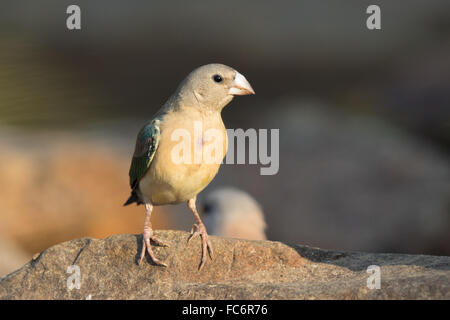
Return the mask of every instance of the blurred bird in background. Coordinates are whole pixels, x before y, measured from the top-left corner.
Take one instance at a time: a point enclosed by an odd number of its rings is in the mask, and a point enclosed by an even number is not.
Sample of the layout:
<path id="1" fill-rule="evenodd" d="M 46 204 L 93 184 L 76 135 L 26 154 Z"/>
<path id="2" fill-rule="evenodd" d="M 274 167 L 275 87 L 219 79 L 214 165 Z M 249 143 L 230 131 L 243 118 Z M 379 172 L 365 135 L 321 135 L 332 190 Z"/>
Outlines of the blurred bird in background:
<path id="1" fill-rule="evenodd" d="M 216 236 L 256 240 L 267 240 L 265 233 L 266 224 L 261 206 L 251 195 L 241 190 L 230 187 L 223 187 L 208 194 L 202 202 L 201 211 L 205 225 L 211 234 Z"/>
<path id="2" fill-rule="evenodd" d="M 158 112 L 154 118 L 142 128 L 138 135 L 129 173 L 130 178 L 131 194 L 125 205 L 133 203 L 144 204 L 146 213 L 144 225 L 142 250 L 139 262 L 141 264 L 146 250 L 156 265 L 166 266 L 166 264 L 155 257 L 151 247 L 150 240 L 160 245 L 167 245 L 154 236 L 150 220 L 154 205 L 176 204 L 187 202 L 189 208 L 194 215 L 196 222 L 193 226 L 189 240 L 200 234 L 202 242 L 202 257 L 199 270 L 205 265 L 207 250 L 212 260 L 214 256 L 213 249 L 208 238 L 207 230 L 201 220 L 196 208 L 196 197 L 211 181 L 217 173 L 227 148 L 226 130 L 220 114 L 223 108 L 237 95 L 254 94 L 254 91 L 244 76 L 232 68 L 221 64 L 210 64 L 198 68 L 189 74 L 175 92 Z M 174 135 L 182 132 L 176 130 L 183 130 L 187 135 L 189 150 L 183 150 L 183 159 L 174 159 L 174 151 L 180 144 L 179 138 L 174 140 Z M 216 153 L 220 153 L 218 161 L 207 161 L 203 151 L 208 144 L 217 144 Z M 215 137 L 212 141 L 206 135 L 211 128 L 217 131 L 222 138 Z M 201 136 L 197 137 L 196 126 L 200 121 L 202 128 Z M 196 147 L 201 153 L 201 159 L 196 159 Z"/>

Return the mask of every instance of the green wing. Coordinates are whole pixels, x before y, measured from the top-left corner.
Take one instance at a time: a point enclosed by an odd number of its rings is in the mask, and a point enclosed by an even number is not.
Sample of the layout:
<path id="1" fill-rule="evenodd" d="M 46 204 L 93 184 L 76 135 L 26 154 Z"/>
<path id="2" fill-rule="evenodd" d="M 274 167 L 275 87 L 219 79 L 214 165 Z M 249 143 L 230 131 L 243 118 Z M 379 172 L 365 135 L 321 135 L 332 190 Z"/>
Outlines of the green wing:
<path id="1" fill-rule="evenodd" d="M 140 180 L 144 175 L 149 167 L 158 147 L 160 139 L 160 130 L 159 126 L 160 120 L 158 119 L 154 119 L 143 127 L 140 131 L 137 137 L 136 145 L 135 150 L 129 172 L 130 181 L 130 185 L 132 189 L 136 188 Z"/>

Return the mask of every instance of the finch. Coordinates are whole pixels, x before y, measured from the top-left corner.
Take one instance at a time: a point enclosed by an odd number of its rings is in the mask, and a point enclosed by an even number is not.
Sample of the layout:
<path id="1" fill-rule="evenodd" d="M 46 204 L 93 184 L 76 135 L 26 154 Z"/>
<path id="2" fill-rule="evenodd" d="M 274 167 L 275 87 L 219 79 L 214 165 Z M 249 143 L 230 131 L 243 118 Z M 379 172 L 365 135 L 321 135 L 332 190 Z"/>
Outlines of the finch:
<path id="1" fill-rule="evenodd" d="M 208 64 L 195 69 L 182 81 L 175 92 L 149 122 L 145 124 L 138 134 L 129 172 L 131 191 L 131 195 L 124 205 L 128 205 L 132 203 L 143 204 L 145 208 L 145 214 L 142 249 L 139 264 L 143 261 L 146 251 L 156 265 L 168 266 L 163 262 L 154 256 L 150 240 L 161 246 L 168 246 L 154 235 L 150 220 L 153 206 L 176 204 L 186 202 L 195 219 L 188 242 L 195 236 L 201 236 L 202 252 L 199 270 L 205 265 L 208 250 L 210 258 L 214 260 L 214 252 L 205 227 L 196 209 L 196 197 L 212 180 L 218 171 L 227 149 L 226 129 L 221 118 L 221 110 L 237 95 L 246 95 L 255 93 L 251 86 L 244 76 L 232 68 L 221 64 Z"/>

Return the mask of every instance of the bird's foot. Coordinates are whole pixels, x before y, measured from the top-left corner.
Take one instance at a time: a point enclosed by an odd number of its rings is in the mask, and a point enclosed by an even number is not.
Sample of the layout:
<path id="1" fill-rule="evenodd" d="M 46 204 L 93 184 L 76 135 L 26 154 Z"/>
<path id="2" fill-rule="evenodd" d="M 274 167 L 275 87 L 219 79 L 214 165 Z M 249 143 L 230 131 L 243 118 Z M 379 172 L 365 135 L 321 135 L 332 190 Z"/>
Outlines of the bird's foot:
<path id="1" fill-rule="evenodd" d="M 152 241 L 161 246 L 163 246 L 168 247 L 169 245 L 159 239 L 153 234 L 153 230 L 152 229 L 148 227 L 144 227 L 143 236 L 143 241 L 141 254 L 140 259 L 138 264 L 140 265 L 145 255 L 146 250 L 147 251 L 153 262 L 157 265 L 167 267 L 167 265 L 163 262 L 157 258 L 155 256 L 152 250 L 150 241 Z"/>
<path id="2" fill-rule="evenodd" d="M 205 227 L 203 223 L 199 223 L 201 224 L 194 224 L 191 230 L 191 233 L 187 241 L 188 245 L 191 239 L 199 235 L 200 235 L 202 243 L 202 255 L 201 262 L 199 268 L 200 271 L 203 267 L 206 261 L 206 252 L 208 251 L 211 260 L 214 260 L 214 252 Z"/>

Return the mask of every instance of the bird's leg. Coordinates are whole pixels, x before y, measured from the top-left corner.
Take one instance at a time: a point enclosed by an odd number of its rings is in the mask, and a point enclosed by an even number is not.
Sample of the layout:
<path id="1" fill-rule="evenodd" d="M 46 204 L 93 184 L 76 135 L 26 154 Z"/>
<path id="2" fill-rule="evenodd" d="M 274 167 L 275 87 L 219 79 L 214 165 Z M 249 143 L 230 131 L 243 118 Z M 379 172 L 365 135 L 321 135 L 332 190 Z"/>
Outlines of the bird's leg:
<path id="1" fill-rule="evenodd" d="M 191 234 L 188 239 L 188 245 L 190 240 L 196 236 L 200 235 L 202 242 L 202 257 L 199 269 L 200 271 L 204 265 L 206 261 L 206 252 L 208 251 L 209 255 L 212 260 L 214 259 L 214 254 L 212 246 L 208 236 L 206 228 L 203 223 L 197 211 L 195 202 L 197 198 L 194 198 L 189 200 L 187 204 L 189 208 L 192 212 L 197 223 L 192 226 Z"/>
<path id="2" fill-rule="evenodd" d="M 155 257 L 155 256 L 152 250 L 150 240 L 160 245 L 164 246 L 168 246 L 167 244 L 160 240 L 153 234 L 153 230 L 151 226 L 151 221 L 150 221 L 153 205 L 149 203 L 145 203 L 146 216 L 145 217 L 143 233 L 143 241 L 141 254 L 139 264 L 141 264 L 147 250 L 149 255 L 155 264 L 158 265 L 167 267 L 167 265 Z"/>

